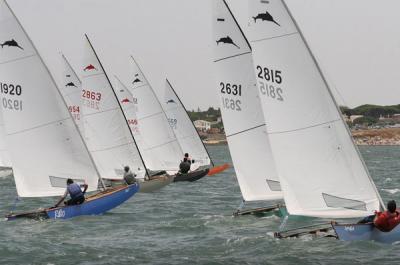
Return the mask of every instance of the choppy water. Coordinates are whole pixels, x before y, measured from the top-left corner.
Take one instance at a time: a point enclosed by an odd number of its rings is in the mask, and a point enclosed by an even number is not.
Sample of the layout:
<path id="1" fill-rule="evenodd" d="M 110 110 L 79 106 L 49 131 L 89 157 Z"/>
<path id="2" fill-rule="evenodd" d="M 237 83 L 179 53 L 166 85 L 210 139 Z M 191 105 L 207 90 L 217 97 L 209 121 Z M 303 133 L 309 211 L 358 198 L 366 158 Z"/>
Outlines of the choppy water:
<path id="1" fill-rule="evenodd" d="M 11 222 L 0 221 L 0 264 L 7 264 L 190 264 L 373 264 L 399 264 L 400 256 L 400 245 L 387 245 L 371 242 L 341 242 L 331 238 L 313 239 L 309 237 L 287 240 L 273 239 L 272 232 L 277 230 L 281 220 L 277 217 L 258 218 L 253 216 L 234 218 L 230 216 L 242 200 L 235 176 L 232 168 L 222 175 L 206 178 L 194 183 L 179 183 L 173 184 L 154 194 L 138 194 L 122 206 L 103 216 L 82 217 L 63 221 L 43 221 L 23 220 Z M 393 198 L 400 202 L 400 147 L 362 147 L 361 151 L 380 191 L 385 200 Z M 4 215 L 11 209 L 16 193 L 12 178 L 0 179 L 0 214 Z M 208 148 L 217 164 L 231 162 L 227 146 L 212 146 Z M 18 204 L 18 209 L 42 207 L 54 204 L 54 200 L 46 199 L 29 200 L 25 199 Z"/>

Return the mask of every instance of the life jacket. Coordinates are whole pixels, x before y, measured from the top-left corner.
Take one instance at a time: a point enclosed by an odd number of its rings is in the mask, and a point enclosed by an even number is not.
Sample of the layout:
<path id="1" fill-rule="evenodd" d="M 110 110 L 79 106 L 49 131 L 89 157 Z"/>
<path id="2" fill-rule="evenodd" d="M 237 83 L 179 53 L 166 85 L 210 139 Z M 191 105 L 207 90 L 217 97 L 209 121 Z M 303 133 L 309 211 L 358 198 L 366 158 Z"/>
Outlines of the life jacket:
<path id="1" fill-rule="evenodd" d="M 73 199 L 83 196 L 83 193 L 80 187 L 77 183 L 71 183 L 73 184 L 69 184 L 67 187 L 68 192 L 71 198 Z"/>
<path id="2" fill-rule="evenodd" d="M 377 216 L 374 221 L 374 224 L 376 228 L 383 232 L 389 232 L 395 228 L 400 222 L 400 214 L 396 209 L 395 213 L 391 213 L 387 211 L 383 212 L 379 212 L 375 215 Z"/>

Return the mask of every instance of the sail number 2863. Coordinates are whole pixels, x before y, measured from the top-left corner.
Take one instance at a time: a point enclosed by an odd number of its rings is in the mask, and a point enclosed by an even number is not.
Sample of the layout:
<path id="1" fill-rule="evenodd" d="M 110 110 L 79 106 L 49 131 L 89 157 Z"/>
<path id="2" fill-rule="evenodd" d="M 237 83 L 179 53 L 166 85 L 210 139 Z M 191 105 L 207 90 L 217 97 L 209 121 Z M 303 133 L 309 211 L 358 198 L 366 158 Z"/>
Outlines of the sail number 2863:
<path id="1" fill-rule="evenodd" d="M 11 96 L 21 96 L 22 94 L 22 85 L 8 84 L 0 82 L 0 91 L 2 94 L 2 104 L 4 109 L 6 109 L 18 111 L 22 111 L 22 102 L 19 98 L 13 99 L 7 97 Z"/>

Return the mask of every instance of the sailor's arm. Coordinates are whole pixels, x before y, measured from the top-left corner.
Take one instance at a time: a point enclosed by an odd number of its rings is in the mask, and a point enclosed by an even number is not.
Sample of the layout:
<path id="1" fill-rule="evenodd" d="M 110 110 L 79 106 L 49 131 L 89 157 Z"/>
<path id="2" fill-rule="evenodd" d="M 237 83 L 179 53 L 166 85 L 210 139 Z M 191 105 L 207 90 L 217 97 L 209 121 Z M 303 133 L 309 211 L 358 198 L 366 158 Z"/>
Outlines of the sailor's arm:
<path id="1" fill-rule="evenodd" d="M 55 207 L 58 207 L 59 205 L 60 204 L 64 201 L 68 194 L 68 191 L 67 188 L 63 196 L 61 196 L 61 197 L 57 203 L 56 202 Z"/>

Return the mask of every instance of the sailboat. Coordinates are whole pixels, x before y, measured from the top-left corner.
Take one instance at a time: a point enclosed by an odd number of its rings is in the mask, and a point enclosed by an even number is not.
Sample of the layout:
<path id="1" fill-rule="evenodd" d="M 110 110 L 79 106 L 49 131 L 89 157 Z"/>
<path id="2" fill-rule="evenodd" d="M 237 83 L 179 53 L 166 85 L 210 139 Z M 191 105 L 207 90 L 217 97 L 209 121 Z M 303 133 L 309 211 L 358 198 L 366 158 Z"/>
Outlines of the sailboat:
<path id="1" fill-rule="evenodd" d="M 137 107 L 137 99 L 130 93 L 128 89 L 121 81 L 116 75 L 115 77 L 117 84 L 116 89 L 114 90 L 121 105 L 123 111 L 128 123 L 132 135 L 135 140 L 138 152 L 141 153 L 138 146 L 145 144 L 143 136 L 141 135 L 136 115 Z M 161 189 L 165 186 L 170 184 L 173 180 L 174 176 L 168 174 L 164 171 L 154 171 L 148 170 L 148 175 L 145 179 L 141 179 L 141 192 L 150 192 Z M 147 163 L 142 156 L 143 164 Z"/>
<path id="2" fill-rule="evenodd" d="M 200 168 L 210 168 L 208 175 L 214 175 L 222 172 L 228 168 L 230 164 L 226 164 L 215 166 L 207 150 L 198 133 L 198 132 L 190 118 L 185 107 L 173 87 L 170 81 L 166 79 L 164 95 L 164 100 L 162 105 L 171 127 L 174 131 L 181 148 L 190 154 L 191 158 L 195 160 L 191 167 L 191 171 Z"/>
<path id="3" fill-rule="evenodd" d="M 141 134 L 146 136 L 146 141 L 143 147 L 139 149 L 145 150 L 144 154 L 148 153 L 158 158 L 156 162 L 150 157 L 144 159 L 151 161 L 152 167 L 150 168 L 165 170 L 169 173 L 175 175 L 174 182 L 181 181 L 196 181 L 202 178 L 208 174 L 209 168 L 201 169 L 183 174 L 179 173 L 179 164 L 184 155 L 181 147 L 162 107 L 152 87 L 138 64 L 132 56 L 131 59 L 131 77 L 130 84 L 128 88 L 131 93 L 137 100 L 137 111 L 136 115 Z"/>
<path id="4" fill-rule="evenodd" d="M 285 203 L 289 214 L 294 215 L 336 219 L 341 218 L 360 218 L 385 208 L 380 195 L 354 142 L 324 76 L 303 35 L 283 0 L 271 0 L 267 1 L 249 0 L 249 29 L 250 42 L 253 48 L 254 68 L 257 77 L 258 89 L 262 104 L 265 119 L 268 124 L 267 131 L 282 187 Z M 343 225 L 333 224 L 337 237 L 344 240 L 369 239 L 384 242 L 392 242 L 395 238 L 400 239 L 400 227 L 388 233 L 378 231 L 372 224 L 362 225 Z"/>
<path id="5" fill-rule="evenodd" d="M 2 74 L 1 92 L 2 109 L 6 135 L 7 149 L 10 153 L 12 161 L 14 179 L 19 197 L 46 197 L 63 195 L 66 187 L 66 181 L 69 177 L 77 183 L 87 183 L 89 192 L 96 191 L 98 180 L 101 179 L 81 135 L 72 118 L 53 78 L 33 44 L 6 1 L 1 0 L 0 5 L 0 39 L 9 44 L 0 51 L 0 70 Z M 25 217 L 37 217 L 57 219 L 64 219 L 82 215 L 101 214 L 116 207 L 134 195 L 139 189 L 139 185 L 131 185 L 100 192 L 88 197 L 85 202 L 79 205 L 54 207 L 21 213 L 11 213 L 6 216 L 7 221 Z"/>
<path id="6" fill-rule="evenodd" d="M 128 119 L 122 105 L 124 100 L 118 96 L 111 83 L 89 39 L 86 34 L 87 46 L 87 50 L 84 67 L 82 67 L 83 72 L 82 93 L 83 99 L 82 114 L 82 118 L 84 126 L 85 139 L 96 164 L 99 168 L 100 174 L 109 180 L 121 181 L 123 177 L 123 168 L 128 165 L 132 172 L 136 174 L 137 178 L 142 180 L 140 190 L 142 192 L 151 192 L 169 184 L 173 178 L 164 174 L 159 174 L 158 178 L 152 178 L 152 175 L 148 170 L 136 142 L 129 125 Z"/>
<path id="7" fill-rule="evenodd" d="M 224 126 L 236 174 L 244 202 L 264 201 L 269 202 L 283 199 L 279 178 L 272 153 L 269 139 L 266 132 L 267 128 L 264 119 L 261 105 L 256 86 L 256 79 L 253 67 L 252 49 L 226 2 L 222 0 L 213 0 L 214 55 L 214 63 L 216 68 L 217 78 L 216 88 L 218 92 Z M 258 209 L 264 211 L 276 210 L 279 205 Z"/>

